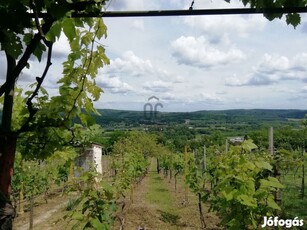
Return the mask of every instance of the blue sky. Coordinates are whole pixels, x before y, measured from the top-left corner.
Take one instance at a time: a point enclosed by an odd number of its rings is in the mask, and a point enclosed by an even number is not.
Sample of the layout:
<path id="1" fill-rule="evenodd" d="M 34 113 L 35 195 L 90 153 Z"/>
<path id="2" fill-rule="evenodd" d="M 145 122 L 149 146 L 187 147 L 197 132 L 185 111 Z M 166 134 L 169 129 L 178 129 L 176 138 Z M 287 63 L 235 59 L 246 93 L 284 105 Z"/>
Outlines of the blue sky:
<path id="1" fill-rule="evenodd" d="M 279 109 L 307 109 L 307 16 L 302 14 L 302 22 L 296 29 L 286 24 L 284 19 L 270 22 L 260 15 L 197 16 L 181 17 L 127 18 L 105 18 L 105 22 L 108 28 L 108 37 L 101 41 L 106 47 L 106 52 L 111 61 L 110 65 L 100 70 L 97 79 L 97 84 L 103 88 L 104 93 L 96 104 L 97 108 L 125 109 L 130 110 L 142 110 L 145 103 L 150 96 L 156 96 L 163 105 L 160 111 L 186 111 L 231 109 L 242 108 L 247 109 L 256 108 Z M 188 9 L 192 1 L 182 0 L 113 0 L 109 2 L 107 10 L 131 10 Z M 55 64 L 50 71 L 50 77 L 43 85 L 52 92 L 57 92 L 55 83 L 64 57 L 69 51 L 66 40 L 61 39 L 54 49 L 56 53 L 54 60 Z M 244 7 L 239 1 L 234 1 L 230 4 L 223 1 L 211 0 L 195 0 L 194 9 Z M 25 73 L 20 84 L 26 84 L 30 75 L 36 74 L 35 69 Z"/>
<path id="2" fill-rule="evenodd" d="M 307 51 L 306 44 L 307 28 L 306 17 L 302 14 L 302 24 L 295 29 L 287 25 L 283 19 L 270 22 L 261 15 L 227 16 L 166 17 L 162 18 L 106 18 L 105 22 L 108 27 L 108 37 L 106 41 L 108 55 L 111 59 L 111 65 L 101 72 L 101 84 L 105 90 L 100 103 L 102 107 L 141 110 L 148 97 L 155 95 L 165 107 L 160 111 L 186 111 L 241 108 L 288 108 L 307 109 Z M 191 2 L 182 0 L 172 1 L 112 0 L 107 10 L 139 10 L 162 9 L 188 9 Z M 241 7 L 242 3 L 234 1 L 230 4 L 223 1 L 217 1 L 195 0 L 194 9 Z"/>

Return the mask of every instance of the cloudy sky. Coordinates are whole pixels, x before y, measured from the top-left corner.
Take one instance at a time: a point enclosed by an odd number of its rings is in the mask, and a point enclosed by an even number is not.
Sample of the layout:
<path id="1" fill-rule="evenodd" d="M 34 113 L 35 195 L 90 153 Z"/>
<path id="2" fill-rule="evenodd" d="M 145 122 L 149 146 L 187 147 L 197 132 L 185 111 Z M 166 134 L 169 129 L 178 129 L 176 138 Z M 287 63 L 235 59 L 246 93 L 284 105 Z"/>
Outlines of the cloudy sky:
<path id="1" fill-rule="evenodd" d="M 270 22 L 261 15 L 230 15 L 226 16 L 208 16 L 133 18 L 105 18 L 105 22 L 108 28 L 108 36 L 106 40 L 101 41 L 106 47 L 107 56 L 111 59 L 110 65 L 101 70 L 97 79 L 97 84 L 103 88 L 104 93 L 96 104 L 96 108 L 105 108 L 135 110 L 142 110 L 149 97 L 156 96 L 163 105 L 158 111 L 182 111 L 213 110 L 240 108 L 249 109 L 254 108 L 283 109 L 307 109 L 307 15 L 302 15 L 302 23 L 296 29 L 286 24 L 284 19 Z M 107 10 L 147 10 L 170 9 L 188 9 L 192 0 L 111 0 L 107 6 Z M 242 3 L 234 1 L 230 4 L 221 0 L 195 0 L 194 9 L 242 7 Z M 54 62 L 63 61 L 62 54 L 69 51 L 66 41 L 62 40 L 55 48 L 56 54 Z M 48 80 L 44 83 L 46 88 L 53 89 L 56 81 L 53 77 L 52 69 Z M 24 82 L 29 74 L 25 73 Z"/>

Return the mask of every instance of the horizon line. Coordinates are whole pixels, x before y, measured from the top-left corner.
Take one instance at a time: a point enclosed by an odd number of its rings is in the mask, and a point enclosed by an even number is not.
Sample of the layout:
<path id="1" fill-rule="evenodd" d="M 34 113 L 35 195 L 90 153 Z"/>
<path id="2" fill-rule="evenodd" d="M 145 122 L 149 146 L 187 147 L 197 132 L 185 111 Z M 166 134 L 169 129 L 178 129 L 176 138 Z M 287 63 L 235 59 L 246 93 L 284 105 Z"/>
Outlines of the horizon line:
<path id="1" fill-rule="evenodd" d="M 244 108 L 235 108 L 233 109 L 211 109 L 205 110 L 207 109 L 202 110 L 184 111 L 156 111 L 159 113 L 189 113 L 207 111 L 225 111 L 242 110 L 259 110 L 276 111 L 307 111 L 307 107 L 306 109 L 300 109 L 286 108 L 288 109 L 282 108 L 274 108 L 270 109 L 264 108 L 252 108 L 248 109 Z M 96 110 L 112 110 L 119 111 L 136 112 L 144 112 L 144 110 L 125 109 L 123 109 L 105 108 L 96 108 Z"/>

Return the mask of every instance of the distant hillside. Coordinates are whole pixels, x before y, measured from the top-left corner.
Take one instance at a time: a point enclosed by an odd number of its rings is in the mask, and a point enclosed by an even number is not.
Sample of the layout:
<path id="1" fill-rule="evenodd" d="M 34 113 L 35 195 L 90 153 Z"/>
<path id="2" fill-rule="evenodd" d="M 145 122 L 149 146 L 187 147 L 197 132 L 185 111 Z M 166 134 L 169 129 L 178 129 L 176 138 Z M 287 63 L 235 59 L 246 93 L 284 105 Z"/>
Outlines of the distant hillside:
<path id="1" fill-rule="evenodd" d="M 105 128 L 116 129 L 136 127 L 149 124 L 166 125 L 170 125 L 187 124 L 191 127 L 206 130 L 211 129 L 230 130 L 253 129 L 262 126 L 283 126 L 287 125 L 297 127 L 301 124 L 299 119 L 303 119 L 307 113 L 307 110 L 279 110 L 257 109 L 245 109 L 209 111 L 183 112 L 158 112 L 156 117 L 153 119 L 146 118 L 143 111 L 111 110 L 113 109 L 98 109 L 101 116 L 94 115 L 96 122 Z M 0 120 L 2 114 L 0 112 Z"/>
<path id="2" fill-rule="evenodd" d="M 158 112 L 156 119 L 146 119 L 143 111 L 131 111 L 117 110 L 99 109 L 101 116 L 95 116 L 96 122 L 104 126 L 112 126 L 118 124 L 129 126 L 134 126 L 138 124 L 146 124 L 150 123 L 165 124 L 173 124 L 188 123 L 201 125 L 202 123 L 209 124 L 217 124 L 238 123 L 253 124 L 276 123 L 287 123 L 289 120 L 300 119 L 304 118 L 307 113 L 307 110 L 278 110 L 256 109 L 247 110 L 243 109 L 230 110 L 208 111 L 184 112 Z"/>

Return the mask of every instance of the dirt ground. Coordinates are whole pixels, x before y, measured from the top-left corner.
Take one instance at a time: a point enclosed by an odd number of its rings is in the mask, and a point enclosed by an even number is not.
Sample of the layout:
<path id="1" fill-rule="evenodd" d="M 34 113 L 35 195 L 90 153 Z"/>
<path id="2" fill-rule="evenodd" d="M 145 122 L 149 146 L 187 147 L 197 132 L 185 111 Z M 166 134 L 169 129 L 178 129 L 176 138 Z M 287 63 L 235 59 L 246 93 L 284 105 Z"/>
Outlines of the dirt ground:
<path id="1" fill-rule="evenodd" d="M 148 202 L 145 198 L 148 192 L 148 184 L 149 176 L 145 177 L 142 182 L 138 185 L 137 190 L 134 194 L 134 203 L 130 204 L 123 216 L 125 229 L 130 230 L 140 229 L 153 230 L 157 230 L 161 229 L 170 230 L 180 229 L 185 230 L 194 230 L 201 229 L 200 218 L 197 203 L 197 197 L 189 191 L 188 194 L 188 202 L 185 201 L 186 195 L 186 190 L 183 185 L 183 181 L 178 181 L 177 188 L 175 191 L 174 180 L 170 180 L 161 175 L 170 193 L 175 199 L 175 203 L 173 207 L 169 207 L 167 212 L 163 211 L 160 207 L 155 204 Z M 206 224 L 206 229 L 222 229 L 217 226 L 219 222 L 218 216 L 208 212 L 208 206 L 203 205 Z M 119 229 L 119 223 L 112 228 L 114 230 Z M 148 172 L 152 174 L 157 172 Z"/>
<path id="2" fill-rule="evenodd" d="M 198 200 L 197 196 L 188 190 L 186 190 L 183 179 L 179 177 L 176 188 L 175 190 L 175 183 L 174 179 L 170 180 L 168 179 L 164 179 L 168 182 L 168 186 L 171 193 L 176 199 L 182 217 L 182 221 L 191 227 L 188 229 L 201 229 L 199 209 L 198 208 Z M 223 229 L 217 226 L 220 221 L 218 217 L 212 212 L 208 212 L 209 206 L 208 204 L 202 204 L 203 212 L 206 225 L 206 229 Z M 185 201 L 186 191 L 188 191 L 188 202 Z"/>
<path id="3" fill-rule="evenodd" d="M 181 179 L 177 184 L 177 188 L 175 191 L 174 181 L 161 175 L 161 183 L 165 184 L 168 191 L 173 198 L 174 201 L 172 207 L 168 207 L 166 211 L 158 205 L 154 203 L 150 203 L 146 197 L 150 191 L 148 189 L 150 180 L 149 179 L 151 173 L 157 175 L 155 171 L 150 171 L 148 176 L 147 176 L 134 188 L 132 204 L 129 198 L 126 202 L 126 205 L 122 213 L 120 213 L 119 217 L 111 228 L 113 230 L 120 229 L 121 224 L 125 230 L 139 230 L 143 229 L 150 230 L 171 230 L 180 229 L 187 230 L 189 229 L 194 230 L 201 229 L 200 220 L 197 203 L 197 196 L 188 191 L 188 202 L 185 200 L 186 196 L 186 190 L 183 182 Z M 60 194 L 56 194 L 49 199 L 47 204 L 42 200 L 37 200 L 34 210 L 34 230 L 63 230 L 70 229 L 69 225 L 63 218 L 66 212 L 64 208 L 70 197 L 64 196 Z M 217 226 L 219 222 L 218 216 L 208 212 L 208 207 L 203 205 L 207 229 L 222 229 Z M 29 229 L 29 214 L 27 211 L 25 214 L 17 216 L 14 222 L 14 230 L 22 230 Z"/>
<path id="4" fill-rule="evenodd" d="M 69 197 L 60 193 L 58 193 L 49 198 L 47 204 L 39 197 L 35 202 L 33 213 L 33 230 L 57 230 L 66 229 L 67 224 L 63 225 L 64 221 L 62 219 L 65 214 L 64 208 L 66 204 L 69 199 Z M 26 211 L 24 214 L 18 215 L 15 219 L 13 225 L 13 230 L 24 230 L 29 229 L 30 217 L 30 212 Z M 61 225 L 58 224 L 61 222 Z"/>

